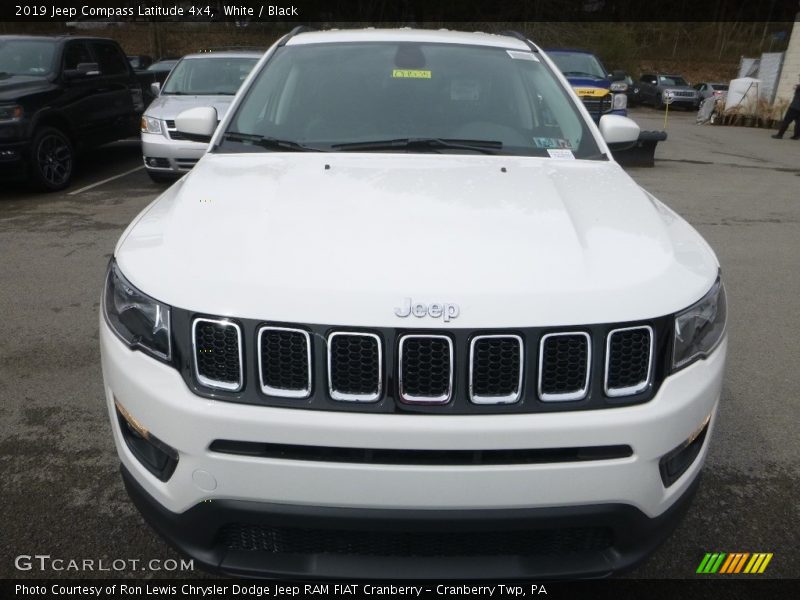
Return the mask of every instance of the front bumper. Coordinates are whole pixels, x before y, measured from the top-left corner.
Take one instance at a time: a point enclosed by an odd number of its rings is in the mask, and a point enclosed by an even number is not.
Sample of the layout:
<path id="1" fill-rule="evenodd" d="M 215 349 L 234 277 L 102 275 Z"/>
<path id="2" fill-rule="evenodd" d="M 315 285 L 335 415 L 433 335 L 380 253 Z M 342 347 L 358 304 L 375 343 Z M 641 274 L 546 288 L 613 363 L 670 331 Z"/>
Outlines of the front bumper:
<path id="1" fill-rule="evenodd" d="M 208 144 L 184 140 L 175 140 L 162 134 L 141 133 L 143 159 L 146 169 L 154 173 L 181 175 L 189 171 L 206 152 Z"/>
<path id="2" fill-rule="evenodd" d="M 26 174 L 27 164 L 27 158 L 29 154 L 29 142 L 25 141 L 0 141 L 0 179 L 8 181 L 24 179 Z"/>
<path id="3" fill-rule="evenodd" d="M 262 552 L 228 551 L 219 545 L 218 528 L 224 522 L 262 523 L 295 514 L 299 522 L 340 527 L 346 520 L 369 528 L 377 521 L 364 515 L 389 515 L 394 528 L 398 522 L 430 523 L 499 523 L 501 528 L 535 527 L 551 518 L 555 524 L 592 522 L 612 529 L 615 542 L 594 557 L 554 564 L 524 559 L 480 562 L 455 559 L 409 561 L 408 576 L 434 572 L 441 577 L 470 564 L 469 576 L 511 576 L 576 573 L 600 575 L 630 566 L 649 552 L 667 532 L 690 493 L 707 451 L 709 434 L 696 460 L 674 484 L 665 489 L 659 474 L 659 459 L 691 436 L 709 415 L 713 426 L 726 354 L 726 340 L 713 354 L 665 380 L 656 396 L 646 404 L 602 410 L 539 414 L 435 416 L 309 411 L 218 402 L 193 395 L 176 370 L 124 346 L 100 319 L 100 340 L 106 396 L 115 440 L 130 492 L 142 512 L 168 540 L 207 566 L 243 574 L 255 569 L 283 575 L 352 576 L 382 572 L 370 557 L 358 557 L 366 571 L 335 570 L 336 556 L 296 559 Z M 420 465 L 323 462 L 231 455 L 209 451 L 214 439 L 330 447 L 463 450 L 631 445 L 633 456 L 584 462 L 493 465 Z M 165 483 L 155 478 L 131 453 L 123 440 L 116 414 L 115 399 L 155 436 L 178 451 L 179 461 L 173 474 Z M 350 565 L 353 559 L 337 558 Z"/>
<path id="4" fill-rule="evenodd" d="M 181 514 L 172 513 L 155 501 L 123 466 L 122 477 L 129 496 L 145 519 L 168 543 L 209 571 L 242 577 L 271 576 L 289 578 L 394 579 L 527 578 L 604 577 L 630 569 L 643 560 L 673 531 L 687 510 L 700 481 L 697 477 L 667 511 L 652 520 L 628 504 L 609 504 L 572 507 L 454 511 L 426 510 L 384 510 L 297 506 L 229 500 L 204 502 Z M 351 553 L 329 553 L 320 548 L 300 553 L 296 547 L 280 552 L 230 546 L 230 526 L 234 524 L 236 536 L 251 540 L 255 532 L 262 531 L 279 547 L 281 532 L 288 531 L 322 545 L 334 538 Z M 433 546 L 441 545 L 443 539 L 462 546 L 461 556 L 386 556 L 359 555 L 352 549 L 369 548 L 380 538 L 382 546 L 402 550 L 403 544 L 410 545 L 416 536 Z M 499 538 L 508 542 L 528 531 L 537 550 L 527 556 L 481 554 L 469 551 L 475 544 Z"/>

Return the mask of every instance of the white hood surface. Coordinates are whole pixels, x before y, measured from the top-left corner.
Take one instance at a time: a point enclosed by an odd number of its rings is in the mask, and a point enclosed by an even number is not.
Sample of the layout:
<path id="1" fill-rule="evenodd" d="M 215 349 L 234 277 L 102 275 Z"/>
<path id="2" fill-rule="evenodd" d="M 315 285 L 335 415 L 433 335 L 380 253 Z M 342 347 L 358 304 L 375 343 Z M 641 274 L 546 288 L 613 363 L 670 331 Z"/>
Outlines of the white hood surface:
<path id="1" fill-rule="evenodd" d="M 140 290 L 168 304 L 206 314 L 284 322 L 379 327 L 452 328 L 558 326 L 641 320 L 676 312 L 700 298 L 714 282 L 719 268 L 714 254 L 694 229 L 636 185 L 615 162 L 475 155 L 355 153 L 260 153 L 206 155 L 191 173 L 167 191 L 133 223 L 118 245 L 116 255 L 121 270 Z M 458 304 L 459 317 L 445 323 L 442 319 L 395 316 L 394 311 L 408 296 L 416 302 Z"/>

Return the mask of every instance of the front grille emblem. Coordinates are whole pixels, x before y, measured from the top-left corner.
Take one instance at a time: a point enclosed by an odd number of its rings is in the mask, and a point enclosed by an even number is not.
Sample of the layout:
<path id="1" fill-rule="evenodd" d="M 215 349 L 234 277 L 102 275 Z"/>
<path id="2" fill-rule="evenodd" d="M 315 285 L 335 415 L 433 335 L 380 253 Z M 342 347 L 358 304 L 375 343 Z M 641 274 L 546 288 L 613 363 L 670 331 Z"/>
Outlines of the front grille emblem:
<path id="1" fill-rule="evenodd" d="M 445 323 L 458 317 L 460 313 L 460 309 L 457 304 L 447 303 L 435 303 L 428 304 L 413 301 L 409 296 L 403 300 L 400 307 L 395 307 L 394 311 L 395 315 L 401 318 L 405 318 L 411 315 L 420 318 L 427 316 L 434 318 L 442 318 Z"/>

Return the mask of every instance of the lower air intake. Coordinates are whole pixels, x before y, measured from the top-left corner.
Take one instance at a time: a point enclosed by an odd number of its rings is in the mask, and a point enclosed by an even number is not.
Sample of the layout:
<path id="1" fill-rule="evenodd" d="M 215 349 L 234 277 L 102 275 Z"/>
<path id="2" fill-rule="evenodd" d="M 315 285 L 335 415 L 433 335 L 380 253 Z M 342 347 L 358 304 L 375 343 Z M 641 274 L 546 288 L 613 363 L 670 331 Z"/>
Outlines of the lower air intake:
<path id="1" fill-rule="evenodd" d="M 309 529 L 271 527 L 237 523 L 225 526 L 220 532 L 221 541 L 228 549 L 299 555 L 325 554 L 388 557 L 481 556 L 557 556 L 601 552 L 613 545 L 613 535 L 610 529 L 603 527 L 591 527 L 521 531 L 427 531 L 423 532 L 405 531 L 364 531 Z"/>

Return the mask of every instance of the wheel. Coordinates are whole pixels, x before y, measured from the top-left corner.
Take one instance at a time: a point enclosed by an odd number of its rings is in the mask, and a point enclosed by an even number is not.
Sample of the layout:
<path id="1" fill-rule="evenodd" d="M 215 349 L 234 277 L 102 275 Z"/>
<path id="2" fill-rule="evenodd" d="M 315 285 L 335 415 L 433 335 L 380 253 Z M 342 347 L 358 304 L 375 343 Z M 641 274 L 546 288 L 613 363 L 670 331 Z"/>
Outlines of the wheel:
<path id="1" fill-rule="evenodd" d="M 31 184 L 42 191 L 58 191 L 67 187 L 71 180 L 75 159 L 75 153 L 71 142 L 67 135 L 59 129 L 52 127 L 43 127 L 35 131 L 31 145 L 30 166 Z"/>
<path id="2" fill-rule="evenodd" d="M 660 110 L 664 108 L 664 104 L 663 101 L 662 96 L 657 94 L 654 100 L 654 107 L 655 109 Z"/>
<path id="3" fill-rule="evenodd" d="M 148 170 L 147 169 L 147 173 L 151 180 L 156 183 L 170 183 L 175 182 L 177 178 L 170 174 L 161 173 Z"/>

